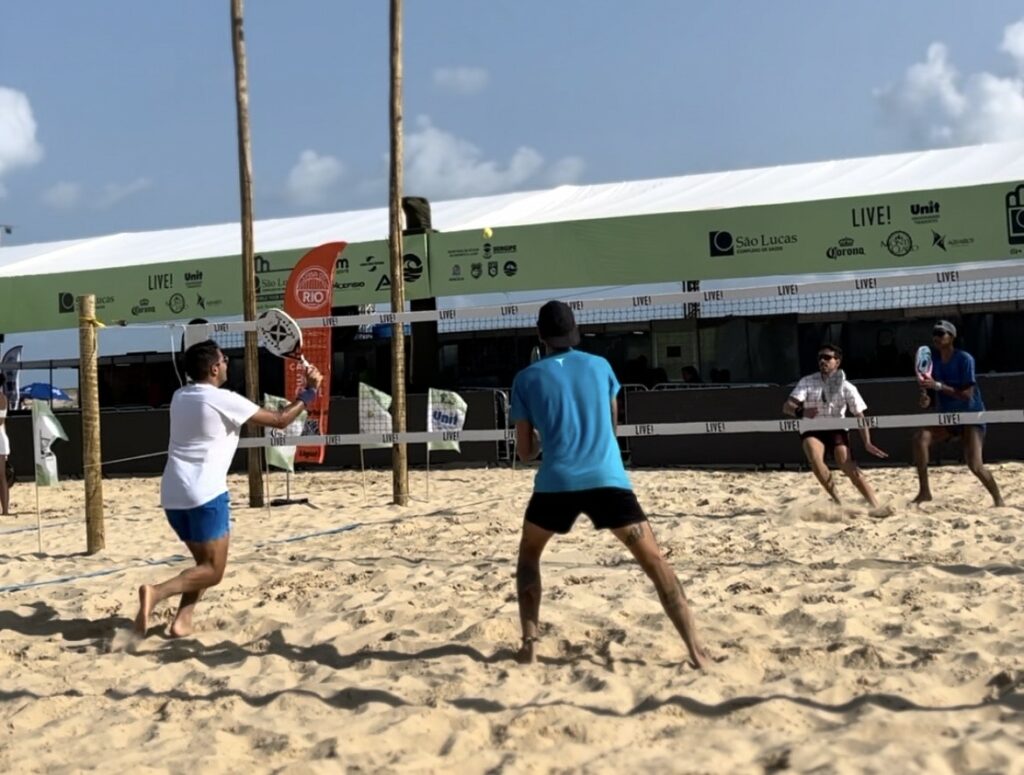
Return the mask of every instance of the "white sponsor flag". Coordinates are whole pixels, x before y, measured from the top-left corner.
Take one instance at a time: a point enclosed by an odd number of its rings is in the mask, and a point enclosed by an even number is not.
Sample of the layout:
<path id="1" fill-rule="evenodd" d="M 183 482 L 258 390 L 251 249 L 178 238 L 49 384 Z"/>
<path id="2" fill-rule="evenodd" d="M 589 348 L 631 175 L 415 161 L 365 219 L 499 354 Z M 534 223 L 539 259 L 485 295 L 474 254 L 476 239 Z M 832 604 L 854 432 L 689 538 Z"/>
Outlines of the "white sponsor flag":
<path id="1" fill-rule="evenodd" d="M 265 448 L 267 464 L 294 473 L 294 462 L 296 447 L 273 445 Z M 307 413 L 304 411 L 299 414 L 297 418 L 283 430 L 269 427 L 265 427 L 265 436 L 269 439 L 282 439 L 288 436 L 298 436 L 303 434 L 304 423 Z M 290 403 L 287 399 L 269 394 L 264 394 L 264 407 L 272 411 L 276 411 L 287 407 Z"/>
<path id="2" fill-rule="evenodd" d="M 36 481 L 37 486 L 52 486 L 58 484 L 58 474 L 57 459 L 51 448 L 53 443 L 58 439 L 67 440 L 67 435 L 59 422 L 45 402 L 36 400 L 32 402 L 32 412 Z"/>
<path id="3" fill-rule="evenodd" d="M 21 344 L 9 349 L 4 355 L 0 363 L 5 379 L 5 393 L 8 400 L 8 408 L 12 410 L 18 409 L 20 405 L 20 396 L 19 387 L 21 370 L 7 367 L 11 365 L 20 364 L 23 348 Z"/>
<path id="4" fill-rule="evenodd" d="M 452 391 L 430 388 L 428 393 L 427 416 L 427 428 L 428 432 L 451 431 L 461 431 L 465 423 L 467 408 L 467 403 L 460 395 Z M 458 441 L 430 441 L 428 445 L 428 450 L 453 450 L 460 453 L 460 446 Z"/>
<path id="5" fill-rule="evenodd" d="M 391 396 L 384 392 L 360 382 L 359 387 L 359 434 L 369 433 L 376 434 L 391 433 L 393 429 L 392 418 L 389 412 L 392 401 Z M 365 448 L 391 448 L 391 444 L 370 443 L 361 445 Z"/>

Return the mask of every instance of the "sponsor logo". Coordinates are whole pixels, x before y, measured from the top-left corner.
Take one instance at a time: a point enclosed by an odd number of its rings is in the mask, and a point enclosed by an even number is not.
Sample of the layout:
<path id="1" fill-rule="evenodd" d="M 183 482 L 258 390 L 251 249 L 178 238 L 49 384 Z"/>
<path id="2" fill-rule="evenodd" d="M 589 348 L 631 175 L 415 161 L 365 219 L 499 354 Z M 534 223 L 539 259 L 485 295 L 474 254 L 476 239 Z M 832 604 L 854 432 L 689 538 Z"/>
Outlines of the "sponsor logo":
<path id="1" fill-rule="evenodd" d="M 452 268 L 450 280 L 453 281 L 463 281 L 462 268 L 460 264 L 454 264 Z"/>
<path id="2" fill-rule="evenodd" d="M 157 274 L 152 274 L 148 276 L 148 290 L 167 290 L 173 288 L 173 275 L 169 273 L 159 273 Z"/>
<path id="3" fill-rule="evenodd" d="M 1024 245 L 1024 184 L 1020 184 L 1013 190 L 1007 193 L 1006 198 L 1007 232 L 1008 242 L 1013 245 Z M 1013 254 L 1019 254 L 1021 250 L 1014 250 Z"/>
<path id="4" fill-rule="evenodd" d="M 383 265 L 384 263 L 383 259 L 379 259 L 372 255 L 371 255 L 364 258 L 360 265 L 361 268 L 369 272 L 375 272 L 377 268 Z"/>
<path id="5" fill-rule="evenodd" d="M 955 270 L 946 270 L 948 271 L 936 272 L 936 281 L 939 283 L 955 283 L 959 282 L 959 271 Z"/>
<path id="6" fill-rule="evenodd" d="M 837 244 L 829 247 L 826 251 L 826 257 L 833 260 L 837 260 L 844 257 L 855 256 L 863 256 L 865 252 L 863 247 L 856 246 L 853 238 L 847 236 L 838 240 Z"/>
<path id="7" fill-rule="evenodd" d="M 254 255 L 254 269 L 256 273 L 264 273 L 273 271 L 270 262 L 261 255 Z"/>
<path id="8" fill-rule="evenodd" d="M 179 314 L 186 308 L 187 304 L 184 296 L 180 293 L 174 293 L 167 302 L 170 309 L 174 314 Z"/>
<path id="9" fill-rule="evenodd" d="M 493 278 L 493 277 L 497 277 L 499 270 L 499 265 L 498 261 L 494 260 L 488 262 L 488 275 Z"/>
<path id="10" fill-rule="evenodd" d="M 917 249 L 913 242 L 911 235 L 907 231 L 898 230 L 891 233 L 885 241 L 881 244 L 895 257 L 903 257 Z"/>
<path id="11" fill-rule="evenodd" d="M 478 279 L 482 276 L 483 267 L 482 263 L 471 263 L 471 275 L 473 279 Z"/>
<path id="12" fill-rule="evenodd" d="M 319 267 L 314 266 L 304 269 L 297 279 L 295 287 L 295 299 L 299 305 L 309 310 L 316 310 L 328 303 L 332 290 L 332 283 L 326 271 Z"/>
<path id="13" fill-rule="evenodd" d="M 354 281 L 350 282 L 334 282 L 334 288 L 338 290 L 346 290 L 365 287 L 365 282 L 361 281 Z"/>
<path id="14" fill-rule="evenodd" d="M 937 247 L 943 251 L 943 252 L 947 252 L 946 244 L 946 240 L 945 235 L 942 235 L 932 229 L 932 247 Z"/>
<path id="15" fill-rule="evenodd" d="M 58 295 L 58 309 L 59 313 L 72 313 L 75 309 L 75 298 L 73 294 L 69 292 L 60 292 Z"/>
<path id="16" fill-rule="evenodd" d="M 391 288 L 391 282 L 387 274 L 382 274 L 376 285 L 375 290 L 379 291 Z"/>
<path id="17" fill-rule="evenodd" d="M 493 251 L 496 254 L 502 254 L 517 253 L 517 244 L 510 244 L 508 245 L 500 245 L 494 246 Z"/>
<path id="18" fill-rule="evenodd" d="M 512 260 L 509 260 L 504 263 L 503 267 L 503 271 L 506 276 L 512 277 L 516 274 L 518 270 L 518 266 L 516 262 Z"/>
<path id="19" fill-rule="evenodd" d="M 851 221 L 854 228 L 891 225 L 892 221 L 891 209 L 889 205 L 875 205 L 873 206 L 864 206 L 851 209 Z"/>
<path id="20" fill-rule="evenodd" d="M 724 257 L 736 255 L 778 252 L 782 251 L 788 246 L 797 245 L 799 236 L 795 234 L 772 234 L 742 235 L 734 236 L 730 231 L 709 231 L 709 253 L 711 257 Z"/>
<path id="21" fill-rule="evenodd" d="M 196 302 L 197 306 L 206 311 L 206 303 L 205 299 L 201 294 L 197 294 L 197 300 Z"/>
<path id="22" fill-rule="evenodd" d="M 337 258 L 335 265 L 336 272 L 345 273 L 349 272 L 350 267 L 349 262 L 347 258 Z"/>
<path id="23" fill-rule="evenodd" d="M 147 298 L 141 298 L 138 303 L 131 308 L 131 314 L 134 316 L 138 316 L 144 314 L 151 314 L 156 312 L 155 306 L 151 304 L 150 300 Z"/>
<path id="24" fill-rule="evenodd" d="M 199 270 L 198 271 L 186 272 L 184 274 L 184 279 L 186 287 L 193 288 L 201 287 L 203 283 L 203 271 Z"/>
<path id="25" fill-rule="evenodd" d="M 482 247 L 482 254 L 484 258 L 490 258 L 493 252 L 493 247 L 491 243 L 484 243 Z"/>
<path id="26" fill-rule="evenodd" d="M 919 224 L 931 224 L 937 222 L 940 218 L 940 203 L 936 201 L 928 201 L 926 204 L 914 203 L 910 205 L 911 218 L 914 223 Z"/>
<path id="27" fill-rule="evenodd" d="M 403 275 L 405 282 L 410 283 L 418 281 L 423 276 L 423 262 L 421 258 L 414 254 L 406 254 L 403 258 Z"/>

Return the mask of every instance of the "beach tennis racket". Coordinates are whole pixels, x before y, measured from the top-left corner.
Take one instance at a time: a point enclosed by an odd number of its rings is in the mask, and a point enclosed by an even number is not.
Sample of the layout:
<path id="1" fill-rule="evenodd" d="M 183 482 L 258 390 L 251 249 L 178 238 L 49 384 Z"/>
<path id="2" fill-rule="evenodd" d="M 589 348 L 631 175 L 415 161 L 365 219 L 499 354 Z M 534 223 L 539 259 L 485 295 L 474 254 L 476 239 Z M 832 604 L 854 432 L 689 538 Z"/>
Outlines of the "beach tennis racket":
<path id="1" fill-rule="evenodd" d="M 933 371 L 933 359 L 931 349 L 928 345 L 923 345 L 918 348 L 915 358 L 915 371 L 919 380 L 930 379 Z"/>
<path id="2" fill-rule="evenodd" d="M 299 360 L 307 369 L 310 365 L 302 352 L 302 330 L 293 318 L 278 308 L 274 308 L 265 311 L 257 318 L 256 329 L 262 339 L 264 348 L 278 357 Z"/>
<path id="3" fill-rule="evenodd" d="M 542 357 L 541 349 L 539 345 L 535 345 L 532 349 L 530 355 L 530 363 L 532 364 L 540 360 Z"/>

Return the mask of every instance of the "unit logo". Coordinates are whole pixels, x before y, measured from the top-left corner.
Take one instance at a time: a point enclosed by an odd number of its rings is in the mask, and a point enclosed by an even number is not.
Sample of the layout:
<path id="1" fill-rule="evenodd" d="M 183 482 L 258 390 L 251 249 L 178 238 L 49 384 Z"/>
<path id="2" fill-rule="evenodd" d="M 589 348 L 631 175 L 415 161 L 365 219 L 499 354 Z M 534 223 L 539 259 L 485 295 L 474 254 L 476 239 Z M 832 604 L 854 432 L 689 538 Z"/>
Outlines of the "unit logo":
<path id="1" fill-rule="evenodd" d="M 186 287 L 193 288 L 201 287 L 203 283 L 203 271 L 200 270 L 196 271 L 185 272 L 184 277 Z"/>
<path id="2" fill-rule="evenodd" d="M 326 271 L 319 267 L 313 266 L 303 270 L 296 281 L 295 298 L 299 305 L 309 310 L 314 311 L 320 309 L 329 301 L 332 290 L 332 283 Z"/>
<path id="3" fill-rule="evenodd" d="M 910 205 L 911 218 L 914 223 L 919 224 L 931 224 L 937 222 L 940 218 L 940 202 L 931 200 L 926 203 L 915 203 Z"/>

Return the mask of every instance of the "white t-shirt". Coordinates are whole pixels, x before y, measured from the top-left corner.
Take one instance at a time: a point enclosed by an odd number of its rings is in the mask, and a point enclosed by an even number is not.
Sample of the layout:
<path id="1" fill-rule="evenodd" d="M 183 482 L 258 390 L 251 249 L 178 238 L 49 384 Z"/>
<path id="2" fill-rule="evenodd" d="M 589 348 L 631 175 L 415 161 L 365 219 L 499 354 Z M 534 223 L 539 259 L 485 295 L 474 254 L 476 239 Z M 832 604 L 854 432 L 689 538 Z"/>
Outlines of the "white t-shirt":
<path id="1" fill-rule="evenodd" d="M 174 393 L 170 408 L 170 440 L 167 460 L 161 483 L 161 506 L 166 509 L 188 509 L 200 506 L 227 491 L 226 476 L 239 442 L 239 430 L 261 408 L 242 395 L 204 383 L 186 385 Z"/>
<path id="2" fill-rule="evenodd" d="M 867 406 L 856 387 L 842 376 L 838 379 L 825 380 L 819 372 L 801 378 L 789 396 L 796 401 L 802 403 L 805 411 L 810 408 L 817 409 L 817 416 L 826 417 L 844 417 L 848 409 L 852 413 L 864 412 Z"/>

